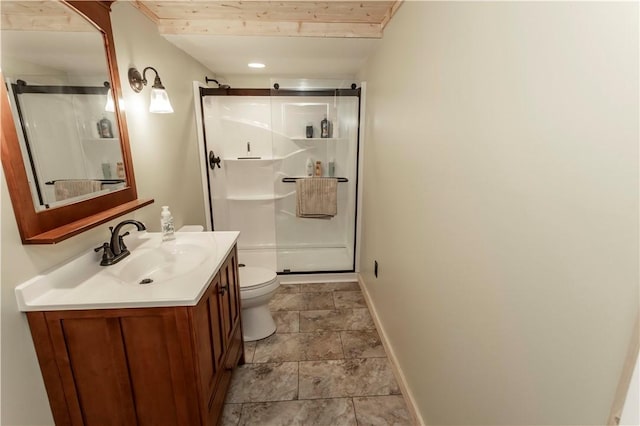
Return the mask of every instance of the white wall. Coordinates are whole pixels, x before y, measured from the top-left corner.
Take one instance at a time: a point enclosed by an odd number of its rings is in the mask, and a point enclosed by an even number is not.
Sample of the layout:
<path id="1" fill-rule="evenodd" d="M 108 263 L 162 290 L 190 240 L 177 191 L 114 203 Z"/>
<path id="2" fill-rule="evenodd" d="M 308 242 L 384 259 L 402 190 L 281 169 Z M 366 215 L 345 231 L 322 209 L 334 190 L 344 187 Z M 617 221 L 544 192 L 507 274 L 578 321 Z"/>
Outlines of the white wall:
<path id="1" fill-rule="evenodd" d="M 428 424 L 515 425 L 605 424 L 638 312 L 638 3 L 532 2 L 405 2 L 386 30 L 382 45 L 359 76 L 368 83 L 364 185 L 364 222 L 361 266 L 363 278 L 423 418 Z M 380 263 L 379 278 L 372 276 L 374 258 Z"/>
<path id="2" fill-rule="evenodd" d="M 124 91 L 127 117 L 139 196 L 156 199 L 154 204 L 128 216 L 145 222 L 151 230 L 158 231 L 160 206 L 166 204 L 170 205 L 177 226 L 187 223 L 204 224 L 202 190 L 199 175 L 196 132 L 193 111 L 192 81 L 201 79 L 210 71 L 159 36 L 155 27 L 134 8 L 125 2 L 113 4 L 112 20 L 120 75 Z M 2 174 L 1 192 L 1 230 L 2 236 L 1 257 L 1 324 L 2 330 L 1 425 L 47 425 L 53 422 L 25 316 L 17 311 L 14 293 L 15 286 L 49 268 L 96 247 L 108 238 L 108 223 L 54 246 L 25 246 L 21 244 L 5 181 Z M 127 82 L 128 65 L 135 65 L 140 70 L 146 66 L 153 66 L 158 70 L 170 96 L 175 112 L 172 116 L 148 114 L 149 87 L 140 94 L 133 93 Z"/>

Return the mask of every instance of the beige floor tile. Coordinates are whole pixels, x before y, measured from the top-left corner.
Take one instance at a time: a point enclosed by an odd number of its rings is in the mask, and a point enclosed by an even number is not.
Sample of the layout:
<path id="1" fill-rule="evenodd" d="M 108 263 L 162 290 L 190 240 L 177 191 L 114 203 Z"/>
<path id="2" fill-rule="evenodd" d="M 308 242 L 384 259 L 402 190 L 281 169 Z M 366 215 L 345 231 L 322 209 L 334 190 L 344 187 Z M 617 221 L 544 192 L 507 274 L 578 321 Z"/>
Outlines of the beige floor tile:
<path id="1" fill-rule="evenodd" d="M 276 334 L 256 342 L 245 342 L 245 356 L 247 364 L 234 370 L 221 422 L 223 426 L 252 425 L 260 426 L 291 425 L 409 425 L 409 416 L 390 367 L 380 340 L 357 283 L 322 283 L 316 284 L 282 285 L 269 305 L 277 328 Z"/>
<path id="2" fill-rule="evenodd" d="M 229 390 L 226 399 L 225 403 L 264 402 L 272 401 L 293 400 L 298 398 L 298 363 L 294 362 L 282 362 L 284 363 L 254 364 L 246 364 L 238 367 L 234 370 Z"/>
<path id="3" fill-rule="evenodd" d="M 308 332 L 324 330 L 332 331 L 351 330 L 374 330 L 375 326 L 369 312 L 366 308 L 359 309 L 325 310 L 307 311 L 300 312 L 300 332 Z"/>
<path id="4" fill-rule="evenodd" d="M 220 426 L 237 426 L 240 420 L 241 413 L 242 409 L 242 404 L 224 404 L 222 416 L 220 422 Z"/>
<path id="5" fill-rule="evenodd" d="M 276 333 L 295 333 L 299 332 L 299 311 L 273 311 L 272 316 L 276 324 Z"/>
<path id="6" fill-rule="evenodd" d="M 269 304 L 270 311 L 298 311 L 311 310 L 334 309 L 333 297 L 331 293 L 276 293 Z"/>
<path id="7" fill-rule="evenodd" d="M 340 397 L 365 396 L 400 394 L 399 388 L 387 359 L 383 358 L 368 358 L 366 359 L 355 359 L 320 361 L 300 361 L 299 366 L 299 399 L 331 398 Z"/>
<path id="8" fill-rule="evenodd" d="M 340 282 L 338 283 L 314 283 L 300 284 L 300 292 L 318 292 L 341 291 L 361 291 L 357 282 Z"/>
<path id="9" fill-rule="evenodd" d="M 288 426 L 292 425 L 319 426 L 357 426 L 352 400 L 348 398 L 340 399 L 324 399 L 310 400 L 243 404 L 240 424 L 247 426 Z"/>
<path id="10" fill-rule="evenodd" d="M 355 308 L 366 308 L 367 306 L 362 292 L 358 291 L 334 291 L 333 294 L 334 302 L 336 309 Z"/>
<path id="11" fill-rule="evenodd" d="M 340 332 L 345 358 L 364 358 L 385 357 L 386 355 L 385 351 L 379 336 L 376 330 L 370 330 L 366 331 L 362 330 L 356 331 L 344 331 Z"/>
<path id="12" fill-rule="evenodd" d="M 315 333 L 295 333 L 275 334 L 257 343 L 253 360 L 254 363 L 310 360 L 316 360 L 339 359 L 344 358 L 339 332 L 317 332 Z"/>
<path id="13" fill-rule="evenodd" d="M 401 395 L 393 395 L 389 396 L 359 397 L 353 398 L 358 425 L 385 426 L 389 425 L 400 426 L 410 426 L 412 422 L 404 400 Z"/>
<path id="14" fill-rule="evenodd" d="M 256 346 L 256 341 L 251 341 L 253 342 L 244 342 L 245 358 L 245 362 L 248 363 L 252 363 Z"/>
<path id="15" fill-rule="evenodd" d="M 279 288 L 278 289 L 278 293 L 296 293 L 300 292 L 300 285 L 298 284 L 280 284 Z"/>

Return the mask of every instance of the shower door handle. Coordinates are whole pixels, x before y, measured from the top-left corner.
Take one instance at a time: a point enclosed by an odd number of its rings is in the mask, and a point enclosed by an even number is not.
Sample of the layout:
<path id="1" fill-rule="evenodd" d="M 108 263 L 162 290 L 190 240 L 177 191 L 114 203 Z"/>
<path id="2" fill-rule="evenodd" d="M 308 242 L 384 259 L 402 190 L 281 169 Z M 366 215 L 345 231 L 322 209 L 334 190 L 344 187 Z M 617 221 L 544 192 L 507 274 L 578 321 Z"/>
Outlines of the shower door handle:
<path id="1" fill-rule="evenodd" d="M 210 151 L 209 154 L 209 164 L 211 169 L 215 169 L 216 164 L 218 168 L 221 168 L 221 164 L 220 166 L 221 161 L 220 156 L 216 157 L 213 151 Z"/>

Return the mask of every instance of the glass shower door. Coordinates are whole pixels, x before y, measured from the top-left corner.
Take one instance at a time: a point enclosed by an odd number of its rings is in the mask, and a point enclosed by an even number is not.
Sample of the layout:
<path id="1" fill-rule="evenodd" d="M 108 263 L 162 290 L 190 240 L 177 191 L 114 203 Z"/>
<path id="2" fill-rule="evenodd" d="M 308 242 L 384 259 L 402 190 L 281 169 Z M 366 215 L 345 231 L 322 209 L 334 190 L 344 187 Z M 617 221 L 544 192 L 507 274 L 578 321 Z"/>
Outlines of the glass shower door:
<path id="1" fill-rule="evenodd" d="M 273 80 L 271 94 L 271 119 L 274 159 L 274 194 L 277 271 L 281 273 L 345 272 L 354 270 L 359 112 L 359 98 L 357 90 L 340 88 L 347 87 L 340 81 Z M 338 179 L 336 192 L 337 214 L 322 218 L 299 217 L 295 206 L 299 203 L 313 204 L 312 195 L 303 200 L 296 190 L 298 179 L 314 179 L 320 177 L 332 177 Z"/>

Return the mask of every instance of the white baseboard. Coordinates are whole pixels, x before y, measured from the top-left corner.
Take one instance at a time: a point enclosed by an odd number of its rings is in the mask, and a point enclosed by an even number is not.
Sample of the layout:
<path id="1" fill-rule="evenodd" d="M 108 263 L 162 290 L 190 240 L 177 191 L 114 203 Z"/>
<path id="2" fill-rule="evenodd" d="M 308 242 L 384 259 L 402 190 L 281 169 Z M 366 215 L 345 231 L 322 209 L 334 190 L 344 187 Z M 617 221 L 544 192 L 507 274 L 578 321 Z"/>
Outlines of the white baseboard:
<path id="1" fill-rule="evenodd" d="M 390 344 L 384 328 L 381 323 L 376 310 L 372 302 L 361 275 L 358 273 L 358 282 L 373 320 L 382 342 L 384 348 L 401 391 L 410 414 L 413 420 L 416 425 L 426 425 L 417 409 L 414 397 L 407 385 L 405 376 L 400 368 L 394 351 Z"/>
<path id="2" fill-rule="evenodd" d="M 327 274 L 319 273 L 317 274 L 283 274 L 278 276 L 281 284 L 293 284 L 316 283 L 341 282 L 353 282 L 358 281 L 358 275 L 355 273 L 341 273 Z"/>

